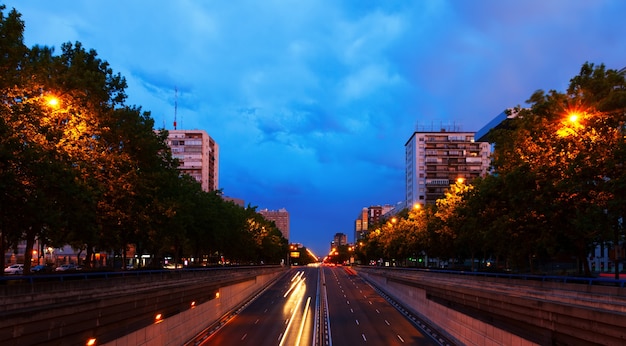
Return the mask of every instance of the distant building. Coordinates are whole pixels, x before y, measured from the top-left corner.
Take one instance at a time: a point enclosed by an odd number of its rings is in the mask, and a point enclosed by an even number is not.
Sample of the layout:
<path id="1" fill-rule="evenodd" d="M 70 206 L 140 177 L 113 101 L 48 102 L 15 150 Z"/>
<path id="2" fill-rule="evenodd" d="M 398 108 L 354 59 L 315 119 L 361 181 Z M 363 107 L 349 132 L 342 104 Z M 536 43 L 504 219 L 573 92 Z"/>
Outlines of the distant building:
<path id="1" fill-rule="evenodd" d="M 417 203 L 422 204 L 433 204 L 444 195 L 446 190 L 459 178 L 463 178 L 468 182 L 477 177 L 486 175 L 489 169 L 491 148 L 488 142 L 475 142 L 475 132 L 466 132 L 448 131 L 442 129 L 438 132 L 414 132 L 405 145 L 406 175 L 406 192 L 405 196 L 406 206 L 411 206 Z"/>
<path id="2" fill-rule="evenodd" d="M 245 207 L 245 201 L 242 199 L 237 198 L 233 197 L 226 196 L 222 196 L 222 199 L 228 202 L 231 202 L 241 207 Z"/>
<path id="3" fill-rule="evenodd" d="M 346 234 L 342 233 L 336 233 L 331 244 L 331 248 L 339 246 L 348 245 L 347 236 Z"/>
<path id="4" fill-rule="evenodd" d="M 379 206 L 371 206 L 367 208 L 363 208 L 359 214 L 355 222 L 355 232 L 354 237 L 355 243 L 364 237 L 370 225 L 378 223 L 381 220 L 382 216 L 394 209 L 394 206 L 390 205 L 386 205 L 382 206 L 378 205 Z"/>
<path id="5" fill-rule="evenodd" d="M 219 177 L 218 173 L 219 169 L 219 148 L 217 143 L 203 130 L 168 130 L 167 144 L 171 149 L 173 157 L 178 159 L 180 162 L 178 169 L 182 172 L 191 176 L 201 183 L 202 189 L 207 192 L 218 190 Z"/>
<path id="6" fill-rule="evenodd" d="M 281 232 L 285 239 L 289 240 L 290 230 L 290 219 L 289 212 L 284 208 L 277 210 L 272 210 L 264 209 L 257 212 L 262 215 L 266 220 L 274 221 L 277 227 Z"/>

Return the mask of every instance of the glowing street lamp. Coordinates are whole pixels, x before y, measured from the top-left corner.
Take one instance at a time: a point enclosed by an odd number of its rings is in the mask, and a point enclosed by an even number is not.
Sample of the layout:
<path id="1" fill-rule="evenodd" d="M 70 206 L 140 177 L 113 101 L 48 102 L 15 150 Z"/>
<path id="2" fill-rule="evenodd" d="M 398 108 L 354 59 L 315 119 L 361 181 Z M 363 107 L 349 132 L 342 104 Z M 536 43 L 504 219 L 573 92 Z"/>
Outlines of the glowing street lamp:
<path id="1" fill-rule="evenodd" d="M 56 109 L 57 108 L 60 106 L 60 101 L 57 97 L 53 96 L 50 96 L 46 97 L 46 104 L 51 107 Z"/>
<path id="2" fill-rule="evenodd" d="M 560 137 L 567 137 L 571 135 L 576 135 L 578 134 L 577 130 L 579 130 L 584 127 L 580 122 L 582 116 L 580 112 L 576 111 L 571 111 L 566 115 L 566 119 L 562 123 L 562 127 L 557 130 L 557 135 Z"/>

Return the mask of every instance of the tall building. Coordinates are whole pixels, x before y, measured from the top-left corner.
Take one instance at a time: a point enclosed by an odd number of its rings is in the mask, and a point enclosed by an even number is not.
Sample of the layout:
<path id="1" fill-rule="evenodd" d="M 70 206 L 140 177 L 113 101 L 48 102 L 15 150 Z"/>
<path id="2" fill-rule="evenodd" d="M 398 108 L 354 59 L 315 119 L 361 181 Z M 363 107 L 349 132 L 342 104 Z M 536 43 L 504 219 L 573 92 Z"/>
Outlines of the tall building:
<path id="1" fill-rule="evenodd" d="M 218 190 L 219 149 L 218 144 L 203 130 L 169 130 L 167 143 L 171 149 L 173 157 L 178 159 L 180 162 L 178 169 L 182 172 L 191 176 L 201 183 L 202 189 L 207 192 Z"/>
<path id="2" fill-rule="evenodd" d="M 288 211 L 284 208 L 277 210 L 272 210 L 264 209 L 257 212 L 262 215 L 266 220 L 274 221 L 277 227 L 281 232 L 285 239 L 289 240 L 290 230 L 290 219 Z"/>
<path id="3" fill-rule="evenodd" d="M 417 203 L 422 204 L 432 204 L 444 196 L 445 192 L 457 179 L 462 178 L 468 182 L 477 177 L 486 175 L 490 165 L 490 157 L 491 149 L 489 143 L 483 142 L 474 142 L 474 132 L 465 132 L 447 131 L 442 128 L 440 132 L 414 132 L 405 145 L 406 175 L 406 206 L 411 206 Z"/>
<path id="4" fill-rule="evenodd" d="M 371 206 L 367 208 L 363 208 L 359 214 L 355 222 L 355 232 L 354 237 L 355 243 L 362 239 L 366 233 L 370 225 L 378 223 L 384 215 L 394 209 L 394 206 L 390 205 L 386 205 L 382 206 L 378 205 L 376 206 Z"/>

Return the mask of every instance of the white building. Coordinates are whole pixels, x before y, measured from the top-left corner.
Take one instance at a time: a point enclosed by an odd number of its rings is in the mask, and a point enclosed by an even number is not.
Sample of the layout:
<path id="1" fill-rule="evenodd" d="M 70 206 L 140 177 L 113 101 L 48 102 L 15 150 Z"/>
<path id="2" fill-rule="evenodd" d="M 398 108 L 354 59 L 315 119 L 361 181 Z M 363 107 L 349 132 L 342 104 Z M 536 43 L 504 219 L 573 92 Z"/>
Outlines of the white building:
<path id="1" fill-rule="evenodd" d="M 422 204 L 434 204 L 457 179 L 462 178 L 468 182 L 477 177 L 487 175 L 490 164 L 490 157 L 491 149 L 488 142 L 474 142 L 475 132 L 460 132 L 443 130 L 439 132 L 414 132 L 405 145 L 406 177 L 406 206 L 411 206 L 417 203 Z"/>
<path id="2" fill-rule="evenodd" d="M 168 135 L 167 144 L 171 149 L 173 157 L 180 161 L 179 170 L 183 173 L 187 174 L 193 177 L 201 184 L 203 191 L 213 191 L 218 190 L 219 174 L 219 147 L 215 141 L 203 130 L 169 130 Z"/>

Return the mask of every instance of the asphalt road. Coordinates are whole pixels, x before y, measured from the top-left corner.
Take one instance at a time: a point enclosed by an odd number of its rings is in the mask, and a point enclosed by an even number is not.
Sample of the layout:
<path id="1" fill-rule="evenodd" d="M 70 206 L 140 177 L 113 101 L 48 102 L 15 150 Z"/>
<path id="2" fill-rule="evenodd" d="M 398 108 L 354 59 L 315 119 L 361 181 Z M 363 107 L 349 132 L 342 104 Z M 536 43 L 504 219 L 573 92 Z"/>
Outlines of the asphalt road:
<path id="1" fill-rule="evenodd" d="M 201 345 L 251 345 L 255 346 L 270 345 L 311 345 L 313 334 L 315 300 L 318 286 L 319 268 L 315 267 L 296 267 L 291 269 L 289 274 L 279 280 L 253 302 L 215 333 L 206 339 Z"/>
<path id="2" fill-rule="evenodd" d="M 252 345 L 257 346 L 270 345 L 274 346 L 293 345 L 347 346 L 360 345 L 439 345 L 434 340 L 424 334 L 384 299 L 380 296 L 349 267 L 323 267 L 293 267 L 287 275 L 280 279 L 243 310 L 203 341 L 200 345 Z M 325 336 L 318 338 L 314 337 L 320 334 Z"/>
<path id="3" fill-rule="evenodd" d="M 328 295 L 328 301 L 332 342 L 333 345 L 431 345 L 440 345 L 429 336 L 425 335 L 402 314 L 379 295 L 349 267 L 324 267 L 324 273 Z"/>

